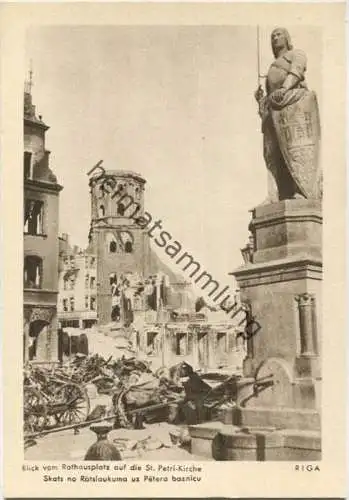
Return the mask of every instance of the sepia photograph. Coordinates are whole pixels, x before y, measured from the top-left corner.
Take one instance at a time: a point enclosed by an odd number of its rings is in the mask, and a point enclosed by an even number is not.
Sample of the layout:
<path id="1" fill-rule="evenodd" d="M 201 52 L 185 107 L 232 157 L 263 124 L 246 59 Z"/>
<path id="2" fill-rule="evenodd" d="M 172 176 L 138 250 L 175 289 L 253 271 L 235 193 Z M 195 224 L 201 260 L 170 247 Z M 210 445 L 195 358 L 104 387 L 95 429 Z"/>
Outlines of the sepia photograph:
<path id="1" fill-rule="evenodd" d="M 68 494 L 109 496 L 117 484 L 119 498 L 148 493 L 155 499 L 163 494 L 211 496 L 259 495 L 262 481 L 269 482 L 266 491 L 289 497 L 293 491 L 325 493 L 326 478 L 340 476 L 344 465 L 344 402 L 333 394 L 344 389 L 345 312 L 344 301 L 345 176 L 344 167 L 344 56 L 336 51 L 343 41 L 344 11 L 333 8 L 333 25 L 325 27 L 326 6 L 298 7 L 294 3 L 269 16 L 270 8 L 240 6 L 234 19 L 232 6 L 218 7 L 216 17 L 204 8 L 197 19 L 184 8 L 101 5 L 86 6 L 85 15 L 81 4 L 33 6 L 34 20 L 25 19 L 24 6 L 17 38 L 14 7 L 4 7 L 2 69 L 18 64 L 13 82 L 7 73 L 1 96 L 14 95 L 4 106 L 4 205 L 14 224 L 4 223 L 13 233 L 4 270 L 4 288 L 13 286 L 3 304 L 7 323 L 3 353 L 6 378 L 4 385 L 5 443 L 12 435 L 13 452 L 7 451 L 23 484 L 7 474 L 10 491 L 48 498 Z M 19 133 L 15 151 L 12 186 L 5 128 Z M 219 472 L 237 482 L 236 491 L 225 481 L 218 481 Z M 339 480 L 331 491 L 335 497 L 344 483 Z"/>
<path id="2" fill-rule="evenodd" d="M 322 198 L 320 140 L 321 30 L 314 28 L 256 27 L 175 27 L 171 26 L 111 27 L 49 27 L 27 30 L 28 71 L 24 86 L 24 416 L 25 457 L 29 459 L 68 459 L 105 460 L 127 458 L 234 460 L 321 460 L 321 368 Z M 246 164 L 255 163 L 259 184 L 251 187 L 251 169 Z M 238 189 L 251 190 L 243 204 L 233 193 Z M 232 236 L 225 236 L 222 220 L 231 227 Z"/>

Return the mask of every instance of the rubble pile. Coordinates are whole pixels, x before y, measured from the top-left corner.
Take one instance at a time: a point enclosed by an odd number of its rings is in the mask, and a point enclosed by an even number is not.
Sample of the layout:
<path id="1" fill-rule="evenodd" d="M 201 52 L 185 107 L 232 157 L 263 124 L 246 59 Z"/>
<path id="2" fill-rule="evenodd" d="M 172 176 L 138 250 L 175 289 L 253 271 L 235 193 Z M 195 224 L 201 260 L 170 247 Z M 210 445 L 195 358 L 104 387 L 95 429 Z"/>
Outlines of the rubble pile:
<path id="1" fill-rule="evenodd" d="M 159 423 L 166 423 L 170 425 L 193 424 L 212 419 L 222 405 L 234 403 L 235 397 L 234 389 L 238 377 L 234 376 L 216 386 L 199 374 L 186 362 L 182 362 L 170 368 L 153 371 L 150 363 L 133 357 L 105 358 L 100 354 L 87 355 L 77 354 L 72 360 L 54 368 L 39 368 L 35 365 L 27 367 L 24 378 L 25 386 L 34 387 L 38 392 L 55 395 L 56 391 L 55 385 L 72 384 L 84 391 L 88 400 L 88 413 L 78 423 L 82 424 L 104 418 L 113 419 L 114 429 L 143 429 L 150 424 Z M 72 401 L 61 401 L 59 405 L 71 406 Z M 48 428 L 48 423 L 41 420 L 41 430 Z M 66 421 L 60 423 L 57 418 L 57 425 L 63 425 Z M 31 412 L 36 412 L 38 408 L 31 408 Z M 38 407 L 42 408 L 42 401 Z"/>

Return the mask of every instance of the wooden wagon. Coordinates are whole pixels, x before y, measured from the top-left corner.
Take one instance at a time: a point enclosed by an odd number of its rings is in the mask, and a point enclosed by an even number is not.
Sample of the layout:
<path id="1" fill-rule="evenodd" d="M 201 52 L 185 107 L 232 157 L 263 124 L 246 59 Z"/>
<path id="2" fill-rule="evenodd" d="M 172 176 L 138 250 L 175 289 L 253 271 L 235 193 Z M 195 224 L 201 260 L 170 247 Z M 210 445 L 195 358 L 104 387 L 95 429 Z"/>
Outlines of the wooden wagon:
<path id="1" fill-rule="evenodd" d="M 76 383 L 63 376 L 52 375 L 37 368 L 27 373 L 24 379 L 23 395 L 24 427 L 24 435 L 35 432 L 39 432 L 49 427 L 63 426 L 83 422 L 87 419 L 90 411 L 90 401 L 85 387 Z"/>

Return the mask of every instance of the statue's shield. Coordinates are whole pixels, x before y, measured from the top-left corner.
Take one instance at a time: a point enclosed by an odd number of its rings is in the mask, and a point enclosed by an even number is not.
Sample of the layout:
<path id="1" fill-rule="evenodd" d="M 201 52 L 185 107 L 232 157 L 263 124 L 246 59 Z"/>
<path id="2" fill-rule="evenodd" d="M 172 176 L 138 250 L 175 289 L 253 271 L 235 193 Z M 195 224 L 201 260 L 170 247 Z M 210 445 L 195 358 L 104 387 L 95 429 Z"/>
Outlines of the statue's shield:
<path id="1" fill-rule="evenodd" d="M 301 193 L 307 198 L 317 198 L 319 187 L 319 153 L 320 135 L 319 112 L 315 93 L 307 91 L 297 102 L 288 105 L 278 110 L 271 110 L 272 117 L 280 149 L 290 173 L 297 185 Z"/>

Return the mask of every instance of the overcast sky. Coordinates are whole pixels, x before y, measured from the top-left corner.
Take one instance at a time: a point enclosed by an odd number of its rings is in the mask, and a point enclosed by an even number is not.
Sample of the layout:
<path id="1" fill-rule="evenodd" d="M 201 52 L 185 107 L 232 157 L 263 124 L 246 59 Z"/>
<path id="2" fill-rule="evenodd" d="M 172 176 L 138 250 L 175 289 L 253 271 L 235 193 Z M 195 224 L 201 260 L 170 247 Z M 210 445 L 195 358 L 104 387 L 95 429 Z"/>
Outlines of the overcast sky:
<path id="1" fill-rule="evenodd" d="M 133 170 L 146 177 L 146 209 L 154 219 L 161 219 L 163 227 L 217 279 L 224 285 L 233 283 L 228 274 L 242 264 L 240 249 L 246 243 L 248 236 L 249 210 L 264 200 L 266 193 L 266 171 L 262 155 L 262 139 L 256 105 L 253 95 L 257 85 L 256 27 L 182 27 L 113 26 L 109 27 L 59 27 L 32 29 L 28 32 L 27 60 L 32 59 L 34 74 L 33 100 L 49 127 L 46 145 L 51 152 L 51 166 L 64 188 L 60 196 L 60 232 L 69 233 L 73 243 L 85 248 L 89 229 L 90 208 L 87 172 L 102 158 L 105 168 Z M 321 29 L 288 26 L 294 46 L 304 50 L 308 57 L 307 82 L 318 94 L 321 109 Z M 265 74 L 272 59 L 269 38 L 272 27 L 261 27 L 261 70 Z M 162 249 L 154 248 L 165 263 L 171 264 Z"/>

